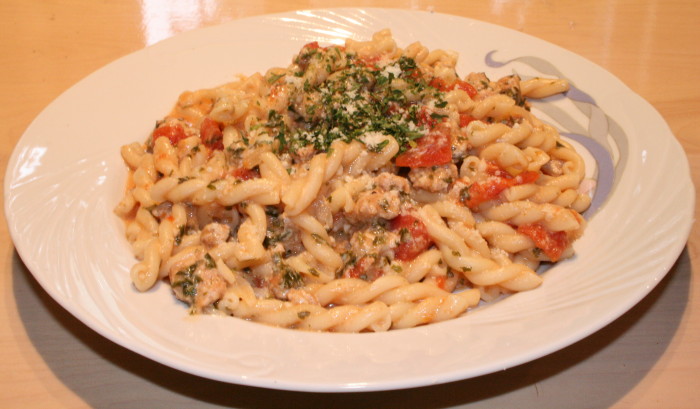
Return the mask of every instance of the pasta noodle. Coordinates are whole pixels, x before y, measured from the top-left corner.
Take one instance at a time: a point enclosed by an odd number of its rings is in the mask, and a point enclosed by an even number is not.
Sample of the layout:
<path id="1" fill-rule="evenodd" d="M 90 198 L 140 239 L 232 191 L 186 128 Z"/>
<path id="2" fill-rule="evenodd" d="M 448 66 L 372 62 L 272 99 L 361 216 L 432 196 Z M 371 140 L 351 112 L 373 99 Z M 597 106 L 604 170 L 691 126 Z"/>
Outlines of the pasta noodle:
<path id="1" fill-rule="evenodd" d="M 583 158 L 554 129 L 531 114 L 527 98 L 540 98 L 567 91 L 566 80 L 537 78 L 521 81 L 517 74 L 492 81 L 483 73 L 471 73 L 461 79 L 456 72 L 457 54 L 448 50 L 429 50 L 417 42 L 401 50 L 387 29 L 367 41 L 347 40 L 345 47 L 305 44 L 287 68 L 275 68 L 214 88 L 182 93 L 171 113 L 158 122 L 148 141 L 123 146 L 120 152 L 129 171 L 126 192 L 114 212 L 126 222 L 126 235 L 137 259 L 130 276 L 136 289 L 145 292 L 161 280 L 168 283 L 178 299 L 188 304 L 192 313 L 216 313 L 283 327 L 318 331 L 363 332 L 405 328 L 456 318 L 483 301 L 538 287 L 543 279 L 535 272 L 541 263 L 553 263 L 573 255 L 572 243 L 582 235 L 586 224 L 581 214 L 590 204 L 590 194 L 580 188 L 585 175 Z"/>

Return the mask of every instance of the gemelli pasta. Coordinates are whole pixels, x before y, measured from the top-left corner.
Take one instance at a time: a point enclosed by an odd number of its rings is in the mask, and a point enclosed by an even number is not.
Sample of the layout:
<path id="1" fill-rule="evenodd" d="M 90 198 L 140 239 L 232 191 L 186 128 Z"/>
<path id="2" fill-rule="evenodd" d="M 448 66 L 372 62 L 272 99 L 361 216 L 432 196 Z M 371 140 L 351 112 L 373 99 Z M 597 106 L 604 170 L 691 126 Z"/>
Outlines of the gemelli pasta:
<path id="1" fill-rule="evenodd" d="M 520 79 L 516 74 L 493 81 L 481 72 L 459 77 L 455 70 L 457 55 L 451 51 L 429 50 L 418 42 L 400 49 L 387 29 L 367 41 L 347 40 L 344 46 L 304 45 L 287 68 L 274 68 L 213 88 L 181 93 L 171 113 L 158 121 L 147 142 L 124 145 L 120 152 L 129 170 L 126 192 L 115 211 L 125 222 L 126 236 L 138 260 L 130 272 L 135 288 L 144 292 L 161 281 L 169 284 L 177 298 L 190 306 L 191 313 L 216 313 L 283 327 L 318 331 L 363 332 L 405 328 L 456 318 L 483 301 L 538 287 L 543 279 L 535 271 L 541 263 L 553 263 L 573 255 L 572 243 L 583 234 L 585 223 L 581 213 L 590 205 L 590 195 L 581 188 L 585 162 L 554 128 L 531 114 L 527 98 L 541 98 L 567 91 L 568 82 L 558 79 Z"/>

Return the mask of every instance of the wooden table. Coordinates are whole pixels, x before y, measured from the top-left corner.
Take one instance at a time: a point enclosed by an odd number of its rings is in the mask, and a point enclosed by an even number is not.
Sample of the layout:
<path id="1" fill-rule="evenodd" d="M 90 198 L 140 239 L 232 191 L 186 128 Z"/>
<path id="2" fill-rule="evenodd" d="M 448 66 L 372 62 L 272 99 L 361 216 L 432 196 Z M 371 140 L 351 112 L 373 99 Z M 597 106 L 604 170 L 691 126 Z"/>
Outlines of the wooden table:
<path id="1" fill-rule="evenodd" d="M 275 391 L 219 383 L 184 374 L 141 357 L 99 336 L 65 311 L 43 291 L 19 259 L 3 222 L 0 233 L 3 266 L 0 280 L 0 406 L 5 408 L 148 407 L 389 407 L 648 408 L 700 408 L 700 283 L 692 274 L 698 270 L 700 230 L 693 228 L 688 245 L 669 274 L 648 297 L 619 319 L 597 333 L 557 353 L 504 372 L 450 384 L 402 391 L 332 395 Z M 249 16 L 323 6 L 374 6 L 428 10 L 470 17 L 509 27 L 550 41 L 583 56 L 612 72 L 659 110 L 688 154 L 694 179 L 700 179 L 700 82 L 696 79 L 700 65 L 700 3 L 692 0 L 489 1 L 363 0 L 354 1 L 194 0 L 188 2 L 63 0 L 51 1 L 1 0 L 0 5 L 0 122 L 3 170 L 15 144 L 34 117 L 59 94 L 96 69 L 121 56 L 178 33 Z"/>

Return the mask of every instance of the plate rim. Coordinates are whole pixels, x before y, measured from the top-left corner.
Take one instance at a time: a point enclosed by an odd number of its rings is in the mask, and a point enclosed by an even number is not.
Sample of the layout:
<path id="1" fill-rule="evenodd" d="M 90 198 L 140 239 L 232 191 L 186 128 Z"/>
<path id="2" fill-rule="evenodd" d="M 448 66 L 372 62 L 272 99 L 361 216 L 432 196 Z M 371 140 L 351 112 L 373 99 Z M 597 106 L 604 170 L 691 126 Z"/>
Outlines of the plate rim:
<path id="1" fill-rule="evenodd" d="M 453 381 L 466 378 L 457 372 L 445 377 L 415 377 L 410 380 L 394 380 L 358 387 L 330 383 L 322 385 L 310 385 L 306 383 L 283 382 L 251 378 L 248 383 L 241 379 L 222 379 L 213 377 L 207 371 L 198 371 L 186 365 L 180 365 L 176 362 L 166 362 L 149 355 L 149 351 L 137 348 L 110 332 L 91 317 L 84 314 L 78 307 L 67 300 L 61 298 L 50 284 L 46 282 L 47 277 L 35 271 L 35 264 L 29 255 L 26 247 L 21 248 L 16 244 L 23 241 L 12 222 L 11 186 L 13 178 L 10 171 L 18 164 L 19 150 L 34 125 L 49 108 L 58 103 L 64 95 L 88 78 L 99 75 L 106 68 L 137 53 L 179 41 L 179 37 L 216 29 L 222 26 L 239 24 L 243 21 L 255 21 L 261 19 L 278 17 L 297 13 L 302 10 L 247 17 L 212 26 L 203 27 L 185 33 L 181 33 L 118 58 L 91 73 L 60 94 L 36 116 L 18 140 L 10 156 L 6 170 L 4 188 L 5 212 L 10 234 L 18 254 L 27 268 L 45 291 L 65 309 L 87 326 L 106 338 L 119 345 L 157 362 L 190 373 L 207 378 L 245 385 L 280 389 L 321 392 L 342 391 L 365 391 L 399 389 Z M 419 10 L 363 7 L 357 8 L 343 7 L 339 8 L 319 8 L 303 10 L 312 12 L 321 11 L 345 12 L 349 10 L 365 10 L 376 13 L 403 13 L 408 14 L 425 13 L 487 25 L 499 30 L 507 30 L 519 36 L 526 36 L 556 48 L 577 58 L 583 59 L 608 74 L 626 88 L 630 94 L 646 105 L 656 114 L 672 139 L 670 143 L 674 149 L 679 149 L 683 154 L 685 167 L 684 177 L 688 178 L 689 186 L 692 190 L 687 208 L 689 212 L 689 221 L 680 235 L 686 239 L 678 241 L 673 248 L 665 256 L 667 267 L 655 274 L 657 284 L 671 269 L 685 247 L 692 224 L 692 213 L 695 201 L 694 187 L 690 178 L 688 160 L 682 147 L 663 118 L 653 106 L 632 90 L 620 79 L 595 63 L 560 46 L 522 32 L 488 22 L 477 20 L 471 18 Z M 561 341 L 561 345 L 527 356 L 521 356 L 520 360 L 512 360 L 508 367 L 520 365 L 561 349 L 597 331 L 618 318 L 645 297 L 656 285 L 648 287 L 646 291 L 639 291 L 634 299 L 630 298 L 625 305 L 619 305 L 619 311 L 610 315 L 608 320 L 602 320 L 583 335 Z M 504 369 L 499 367 L 489 369 L 478 374 L 467 376 L 469 378 Z"/>

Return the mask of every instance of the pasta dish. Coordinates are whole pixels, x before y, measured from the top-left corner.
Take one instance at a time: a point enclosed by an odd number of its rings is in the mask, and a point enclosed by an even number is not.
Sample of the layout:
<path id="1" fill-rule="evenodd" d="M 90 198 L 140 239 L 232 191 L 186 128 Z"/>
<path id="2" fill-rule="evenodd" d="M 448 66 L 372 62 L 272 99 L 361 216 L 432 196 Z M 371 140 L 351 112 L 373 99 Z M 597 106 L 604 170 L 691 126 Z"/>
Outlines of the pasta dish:
<path id="1" fill-rule="evenodd" d="M 382 30 L 367 41 L 346 40 L 345 46 L 306 44 L 285 68 L 272 68 L 217 87 L 181 93 L 172 111 L 158 122 L 147 140 L 123 146 L 120 153 L 129 169 L 126 192 L 114 211 L 125 221 L 125 232 L 137 259 L 130 276 L 135 288 L 146 292 L 162 279 L 193 313 L 221 314 L 283 327 L 316 331 L 367 332 L 407 328 L 459 317 L 483 301 L 538 287 L 543 279 L 535 272 L 541 263 L 553 263 L 574 255 L 572 243 L 582 235 L 586 223 L 581 214 L 591 203 L 582 158 L 555 128 L 532 115 L 528 101 L 568 91 L 566 80 L 509 76 L 493 81 L 483 73 L 456 74 L 457 53 L 429 49 L 417 42 L 399 49 L 389 30 Z"/>

